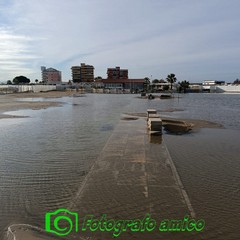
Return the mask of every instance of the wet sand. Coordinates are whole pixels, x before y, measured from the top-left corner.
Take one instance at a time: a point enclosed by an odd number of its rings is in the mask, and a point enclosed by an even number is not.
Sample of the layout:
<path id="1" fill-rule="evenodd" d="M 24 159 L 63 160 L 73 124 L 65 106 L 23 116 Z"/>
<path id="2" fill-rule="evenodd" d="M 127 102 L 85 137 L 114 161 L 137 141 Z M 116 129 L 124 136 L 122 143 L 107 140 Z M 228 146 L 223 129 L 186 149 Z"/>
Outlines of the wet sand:
<path id="1" fill-rule="evenodd" d="M 21 225 L 15 225 L 11 226 L 8 231 L 8 235 L 7 239 L 26 240 L 57 240 L 56 238 L 49 236 L 49 234 L 31 226 L 30 226 L 23 224 Z"/>
<path id="2" fill-rule="evenodd" d="M 32 110 L 45 109 L 51 107 L 63 106 L 61 105 L 64 103 L 49 101 L 33 101 L 35 102 L 29 101 L 18 101 L 18 99 L 23 98 L 60 98 L 66 96 L 72 96 L 74 92 L 66 91 L 50 91 L 52 92 L 31 93 L 24 93 L 12 94 L 0 95 L 0 119 L 5 118 L 18 118 L 21 116 L 8 115 L 3 113 L 7 111 L 13 111 L 23 109 L 34 109 Z"/>
<path id="3" fill-rule="evenodd" d="M 224 126 L 218 123 L 205 120 L 195 119 L 185 119 L 166 117 L 162 117 L 160 113 L 160 118 L 162 119 L 163 123 L 164 124 L 173 121 L 185 122 L 190 125 L 191 125 L 193 130 L 196 130 L 200 128 L 224 128 Z M 147 118 L 147 113 L 124 113 L 127 115 L 134 116 L 138 117 Z M 171 108 L 170 112 L 177 111 L 179 110 L 172 110 Z M 167 110 L 163 111 L 166 112 L 167 112 Z"/>
<path id="4" fill-rule="evenodd" d="M 5 95 L 6 96 L 13 98 L 59 98 L 68 96 L 72 96 L 74 94 L 78 92 L 74 91 L 50 91 L 46 92 L 30 93 L 32 92 L 26 93 L 20 93 Z"/>

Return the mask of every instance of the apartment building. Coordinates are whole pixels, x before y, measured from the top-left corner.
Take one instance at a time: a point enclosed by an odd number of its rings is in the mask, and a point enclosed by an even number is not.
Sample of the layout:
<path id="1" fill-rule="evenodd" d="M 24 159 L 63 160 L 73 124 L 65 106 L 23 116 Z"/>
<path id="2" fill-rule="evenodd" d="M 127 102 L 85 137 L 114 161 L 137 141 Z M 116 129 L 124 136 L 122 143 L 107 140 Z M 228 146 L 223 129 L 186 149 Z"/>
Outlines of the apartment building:
<path id="1" fill-rule="evenodd" d="M 134 91 L 134 92 L 142 90 L 144 87 L 145 79 L 129 79 L 128 76 L 128 69 L 120 69 L 120 67 L 115 67 L 117 68 L 108 68 L 107 71 L 107 78 L 105 79 L 98 79 L 95 81 L 95 85 L 98 86 L 109 89 L 114 89 L 127 90 Z"/>
<path id="2" fill-rule="evenodd" d="M 86 65 L 85 63 L 81 63 L 81 65 L 79 66 L 74 66 L 71 68 L 72 72 L 72 78 L 73 82 L 93 82 L 94 80 L 94 67 L 91 65 Z"/>
<path id="3" fill-rule="evenodd" d="M 57 84 L 61 83 L 62 79 L 61 75 L 61 71 L 59 71 L 53 68 L 47 68 L 44 66 L 41 67 L 42 77 L 42 82 L 48 84 Z"/>
<path id="4" fill-rule="evenodd" d="M 72 69 L 72 81 L 75 82 L 81 82 L 81 67 L 79 66 L 72 66 L 71 71 Z"/>
<path id="5" fill-rule="evenodd" d="M 120 69 L 120 67 L 116 67 L 114 68 L 108 68 L 107 71 L 107 78 L 110 79 L 128 79 L 128 69 Z"/>

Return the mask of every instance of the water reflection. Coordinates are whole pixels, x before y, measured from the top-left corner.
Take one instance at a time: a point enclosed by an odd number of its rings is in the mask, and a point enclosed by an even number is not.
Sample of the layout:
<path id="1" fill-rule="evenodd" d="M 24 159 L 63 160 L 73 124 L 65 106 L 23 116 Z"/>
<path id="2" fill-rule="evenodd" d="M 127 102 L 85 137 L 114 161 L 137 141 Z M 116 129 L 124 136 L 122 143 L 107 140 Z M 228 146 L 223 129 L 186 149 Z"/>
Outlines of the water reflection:
<path id="1" fill-rule="evenodd" d="M 149 133 L 149 142 L 155 144 L 162 144 L 162 133 L 160 132 L 155 132 L 153 133 Z"/>

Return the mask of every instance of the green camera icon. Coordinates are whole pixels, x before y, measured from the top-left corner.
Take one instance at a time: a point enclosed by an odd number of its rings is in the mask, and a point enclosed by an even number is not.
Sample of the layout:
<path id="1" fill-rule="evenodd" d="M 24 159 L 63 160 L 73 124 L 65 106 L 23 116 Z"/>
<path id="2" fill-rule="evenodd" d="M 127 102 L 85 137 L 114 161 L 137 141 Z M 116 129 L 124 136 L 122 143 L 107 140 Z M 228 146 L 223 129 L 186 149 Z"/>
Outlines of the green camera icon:
<path id="1" fill-rule="evenodd" d="M 78 232 L 78 214 L 74 212 L 70 212 L 69 210 L 62 208 L 60 209 L 59 209 L 54 212 L 49 212 L 45 214 L 45 230 L 48 232 L 53 233 L 59 236 L 65 236 L 72 232 L 73 231 Z"/>

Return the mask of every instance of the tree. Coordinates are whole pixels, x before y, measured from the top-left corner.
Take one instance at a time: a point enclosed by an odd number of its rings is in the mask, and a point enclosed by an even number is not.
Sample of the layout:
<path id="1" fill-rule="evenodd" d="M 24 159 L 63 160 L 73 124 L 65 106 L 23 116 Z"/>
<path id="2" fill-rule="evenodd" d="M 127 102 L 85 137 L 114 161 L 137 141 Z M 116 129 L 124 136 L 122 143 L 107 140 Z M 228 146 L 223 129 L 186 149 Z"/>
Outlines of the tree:
<path id="1" fill-rule="evenodd" d="M 170 89 L 172 90 L 173 83 L 174 84 L 177 80 L 177 79 L 175 75 L 175 74 L 172 73 L 168 75 L 166 79 L 170 84 Z"/>
<path id="2" fill-rule="evenodd" d="M 12 85 L 12 84 L 11 80 L 8 80 L 7 83 L 7 85 Z"/>
<path id="3" fill-rule="evenodd" d="M 144 80 L 144 89 L 146 92 L 149 88 L 150 83 L 150 79 L 147 77 L 145 77 Z"/>
<path id="4" fill-rule="evenodd" d="M 179 92 L 181 92 L 183 90 L 184 93 L 186 93 L 186 89 L 190 88 L 189 87 L 189 82 L 185 80 L 180 82 L 179 83 Z"/>
<path id="5" fill-rule="evenodd" d="M 14 84 L 26 84 L 30 83 L 30 79 L 26 78 L 28 77 L 22 76 L 18 76 L 14 78 L 13 81 Z"/>
<path id="6" fill-rule="evenodd" d="M 160 78 L 159 83 L 165 83 L 167 82 L 163 79 L 161 79 Z"/>
<path id="7" fill-rule="evenodd" d="M 238 79 L 237 79 L 232 83 L 238 85 L 240 84 L 240 80 Z"/>
<path id="8" fill-rule="evenodd" d="M 151 82 L 154 83 L 159 83 L 159 80 L 157 79 L 155 79 Z"/>
<path id="9" fill-rule="evenodd" d="M 95 76 L 95 80 L 101 80 L 103 78 L 100 76 L 96 77 Z"/>
<path id="10" fill-rule="evenodd" d="M 38 83 L 38 79 L 35 79 L 35 83 L 37 84 Z"/>

